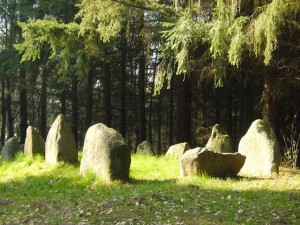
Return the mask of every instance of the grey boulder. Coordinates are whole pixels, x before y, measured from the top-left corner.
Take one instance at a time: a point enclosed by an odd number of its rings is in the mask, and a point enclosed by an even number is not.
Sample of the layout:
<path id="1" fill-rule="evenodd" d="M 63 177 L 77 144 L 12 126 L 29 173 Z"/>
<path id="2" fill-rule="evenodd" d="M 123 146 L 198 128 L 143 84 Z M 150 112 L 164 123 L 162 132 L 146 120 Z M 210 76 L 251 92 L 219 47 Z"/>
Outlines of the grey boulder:
<path id="1" fill-rule="evenodd" d="M 49 131 L 46 139 L 45 150 L 45 160 L 50 163 L 64 162 L 69 163 L 74 163 L 78 162 L 78 154 L 76 145 L 74 137 L 72 132 L 65 118 L 60 114 L 56 118 Z"/>
<path id="2" fill-rule="evenodd" d="M 241 170 L 241 174 L 250 176 L 261 177 L 268 177 L 272 175 L 272 173 L 279 173 L 279 166 L 281 158 L 280 153 L 280 147 L 277 140 L 275 133 L 270 123 L 260 119 L 253 122 L 245 135 L 240 141 L 238 151 L 241 154 L 246 156 L 246 162 Z"/>
<path id="3" fill-rule="evenodd" d="M 217 124 L 213 127 L 211 135 L 205 147 L 206 148 L 210 149 L 216 152 L 223 153 L 232 153 L 233 151 L 233 146 L 232 141 L 228 133 L 218 124 Z"/>
<path id="4" fill-rule="evenodd" d="M 24 147 L 24 151 L 25 155 L 28 155 L 33 156 L 39 154 L 43 156 L 45 156 L 45 143 L 44 139 L 43 139 L 35 128 L 31 126 L 29 126 L 26 131 L 26 137 Z"/>
<path id="5" fill-rule="evenodd" d="M 136 152 L 137 154 L 150 155 L 154 155 L 154 154 L 151 143 L 148 142 L 148 141 L 144 141 L 137 146 L 137 150 Z"/>
<path id="6" fill-rule="evenodd" d="M 245 156 L 238 153 L 219 153 L 203 148 L 198 147 L 185 152 L 181 159 L 180 175 L 183 177 L 193 175 L 206 174 L 210 176 L 219 177 L 233 177 L 237 176 L 237 175 L 244 164 L 245 160 Z"/>
<path id="7" fill-rule="evenodd" d="M 190 145 L 186 142 L 182 142 L 184 143 L 181 143 L 170 146 L 166 154 L 166 156 L 173 157 L 178 159 L 182 157 L 182 156 L 186 151 L 190 149 Z"/>
<path id="8" fill-rule="evenodd" d="M 4 145 L 1 152 L 1 159 L 2 161 L 6 161 L 13 160 L 15 156 L 20 150 L 20 145 L 17 138 L 15 137 L 13 137 L 9 139 Z"/>
<path id="9" fill-rule="evenodd" d="M 116 180 L 129 181 L 129 173 L 131 160 L 131 156 L 130 149 L 128 145 L 122 135 L 113 129 L 108 127 L 103 124 L 99 123 L 90 127 L 87 132 L 85 138 L 83 149 L 83 155 L 80 166 L 80 173 L 84 175 L 90 171 L 95 174 L 99 177 L 106 181 Z"/>

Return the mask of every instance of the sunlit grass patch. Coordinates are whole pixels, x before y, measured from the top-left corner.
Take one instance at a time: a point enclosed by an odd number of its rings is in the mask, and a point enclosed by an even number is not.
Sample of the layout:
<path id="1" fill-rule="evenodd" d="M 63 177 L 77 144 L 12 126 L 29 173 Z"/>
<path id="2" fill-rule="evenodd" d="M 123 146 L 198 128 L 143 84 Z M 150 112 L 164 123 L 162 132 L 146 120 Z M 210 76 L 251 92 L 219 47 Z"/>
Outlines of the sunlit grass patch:
<path id="1" fill-rule="evenodd" d="M 106 183 L 92 173 L 81 177 L 79 165 L 73 165 L 62 163 L 52 164 L 46 163 L 42 157 L 27 157 L 20 153 L 13 162 L 0 163 L 0 223 L 29 224 L 128 224 L 258 224 L 274 223 L 300 224 L 299 194 L 300 186 L 300 175 L 296 169 L 292 171 L 285 169 L 277 176 L 267 179 L 240 177 L 236 179 L 227 179 L 213 178 L 206 175 L 187 177 L 183 178 L 179 177 L 179 170 L 180 160 L 166 157 L 158 157 L 138 155 L 132 155 L 130 174 L 130 182 L 124 182 L 117 181 Z"/>
<path id="2" fill-rule="evenodd" d="M 164 156 L 160 157 L 144 155 L 139 155 L 133 154 L 132 157 L 130 170 L 130 174 L 133 179 L 148 180 L 163 180 L 174 179 L 178 178 L 179 174 L 179 165 L 180 161 L 177 159 L 172 158 Z"/>

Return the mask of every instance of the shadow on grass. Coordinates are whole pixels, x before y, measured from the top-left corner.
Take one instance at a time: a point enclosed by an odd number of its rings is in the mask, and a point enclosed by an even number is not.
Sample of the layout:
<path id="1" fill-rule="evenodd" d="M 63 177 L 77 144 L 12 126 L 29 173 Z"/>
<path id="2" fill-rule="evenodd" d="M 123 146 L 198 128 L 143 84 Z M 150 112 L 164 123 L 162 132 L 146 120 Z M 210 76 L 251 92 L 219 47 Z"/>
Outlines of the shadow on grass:
<path id="1" fill-rule="evenodd" d="M 227 179 L 211 178 L 207 176 L 200 176 L 188 178 L 168 179 L 139 179 L 132 177 L 128 183 L 117 182 L 106 184 L 92 175 L 83 177 L 79 175 L 79 165 L 73 166 L 61 164 L 38 175 L 26 175 L 13 179 L 4 180 L 0 178 L 0 224 L 120 224 L 242 224 L 300 224 L 300 212 L 299 205 L 300 201 L 299 188 L 300 184 L 299 177 L 292 174 L 298 180 L 296 184 L 289 180 L 277 178 L 267 179 L 240 177 L 236 179 Z M 10 165 L 5 165 L 7 173 Z M 42 167 L 47 165 L 41 163 Z"/>

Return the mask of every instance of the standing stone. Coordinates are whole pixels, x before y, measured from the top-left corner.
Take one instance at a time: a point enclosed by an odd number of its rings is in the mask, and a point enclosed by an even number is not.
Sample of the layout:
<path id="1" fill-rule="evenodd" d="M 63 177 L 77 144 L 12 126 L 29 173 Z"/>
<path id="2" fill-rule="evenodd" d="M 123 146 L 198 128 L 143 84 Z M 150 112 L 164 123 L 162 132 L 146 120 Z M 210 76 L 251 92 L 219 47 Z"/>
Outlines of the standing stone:
<path id="1" fill-rule="evenodd" d="M 281 158 L 280 155 L 280 148 L 274 131 L 270 123 L 263 120 L 255 120 L 252 124 L 246 134 L 241 140 L 239 144 L 238 152 L 246 156 L 246 160 L 245 164 L 241 170 L 241 173 L 246 175 L 268 177 L 274 172 L 279 173 L 279 166 Z"/>
<path id="2" fill-rule="evenodd" d="M 136 153 L 139 154 L 150 155 L 154 155 L 151 144 L 147 141 L 144 141 L 137 146 L 137 150 Z"/>
<path id="3" fill-rule="evenodd" d="M 26 137 L 24 147 L 24 151 L 25 155 L 33 156 L 39 154 L 43 156 L 45 156 L 45 142 L 43 139 L 34 127 L 30 126 L 29 126 L 26 131 Z"/>
<path id="4" fill-rule="evenodd" d="M 74 163 L 78 162 L 78 155 L 74 137 L 70 128 L 67 122 L 61 113 L 55 120 L 50 129 L 46 139 L 45 153 L 45 157 L 46 161 L 51 163 L 55 163 L 60 161 L 68 163 Z"/>
<path id="5" fill-rule="evenodd" d="M 234 177 L 236 176 L 244 164 L 246 157 L 238 153 L 219 153 L 203 148 L 198 147 L 193 149 L 189 150 L 183 154 L 181 161 L 180 174 L 182 176 L 196 175 L 201 174 L 206 174 L 210 176 L 223 177 L 228 177 L 226 176 Z"/>
<path id="6" fill-rule="evenodd" d="M 182 157 L 182 156 L 186 151 L 190 149 L 190 145 L 186 142 L 182 142 L 184 143 L 180 143 L 175 145 L 170 146 L 166 154 L 166 156 L 173 157 L 178 159 Z"/>
<path id="7" fill-rule="evenodd" d="M 104 124 L 99 123 L 90 127 L 87 132 L 85 138 L 83 149 L 83 155 L 80 166 L 80 173 L 83 175 L 90 171 L 103 179 L 107 181 L 114 180 L 121 180 L 125 181 L 129 180 L 129 172 L 131 160 L 131 156 L 130 149 L 124 138 L 118 132 L 111 128 L 106 127 Z"/>
<path id="8" fill-rule="evenodd" d="M 205 147 L 205 148 L 210 149 L 216 152 L 223 153 L 232 153 L 233 151 L 233 145 L 230 137 L 228 133 L 218 124 L 217 124 L 213 127 L 212 132 L 212 133 Z"/>
<path id="9" fill-rule="evenodd" d="M 1 154 L 1 159 L 2 161 L 6 161 L 14 159 L 15 155 L 20 151 L 20 146 L 18 141 L 16 137 L 11 137 L 4 145 Z"/>

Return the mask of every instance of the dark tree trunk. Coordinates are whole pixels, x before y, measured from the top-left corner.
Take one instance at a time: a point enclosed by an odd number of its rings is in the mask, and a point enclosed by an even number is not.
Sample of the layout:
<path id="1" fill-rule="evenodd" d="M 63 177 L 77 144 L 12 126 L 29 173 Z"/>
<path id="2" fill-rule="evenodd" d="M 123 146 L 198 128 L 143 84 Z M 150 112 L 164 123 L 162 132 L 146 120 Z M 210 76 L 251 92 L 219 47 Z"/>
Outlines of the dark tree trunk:
<path id="1" fill-rule="evenodd" d="M 1 119 L 2 117 L 1 124 L 1 142 L 2 146 L 4 145 L 5 141 L 6 122 L 6 109 L 5 104 L 6 106 L 5 99 L 5 83 L 4 79 L 1 83 L 1 89 L 2 87 L 1 92 Z"/>
<path id="2" fill-rule="evenodd" d="M 60 101 L 61 105 L 60 110 L 60 114 L 63 114 L 65 117 L 66 113 L 66 86 L 67 85 L 63 84 L 63 88 L 60 94 Z"/>
<path id="3" fill-rule="evenodd" d="M 227 87 L 227 95 L 226 104 L 227 102 L 226 107 L 226 122 L 227 126 L 226 124 L 227 131 L 232 138 L 232 92 L 231 87 Z"/>
<path id="4" fill-rule="evenodd" d="M 74 137 L 77 148 L 78 146 L 78 89 L 78 79 L 76 75 L 74 73 L 72 76 L 72 112 L 72 130 Z"/>
<path id="5" fill-rule="evenodd" d="M 126 82 L 127 76 L 126 71 L 127 51 L 126 31 L 126 30 L 124 27 L 121 31 L 121 38 L 120 49 L 121 53 L 120 66 L 120 113 L 119 128 L 120 132 L 125 139 L 126 136 Z"/>
<path id="6" fill-rule="evenodd" d="M 41 86 L 40 105 L 40 133 L 42 137 L 45 141 L 46 140 L 47 134 L 47 76 L 45 67 L 42 71 L 41 79 Z"/>
<path id="7" fill-rule="evenodd" d="M 138 97 L 138 135 L 138 143 L 140 143 L 146 140 L 146 115 L 145 104 L 145 75 L 146 59 L 144 45 L 143 40 L 142 33 L 144 26 L 144 15 L 142 14 L 139 28 L 138 28 L 140 33 L 138 34 L 140 35 L 139 40 L 139 47 L 140 49 L 138 63 L 139 63 L 138 74 L 138 93 L 137 91 Z"/>
<path id="8" fill-rule="evenodd" d="M 139 59 L 139 63 L 138 82 L 138 127 L 139 137 L 138 142 L 140 143 L 145 140 L 146 140 L 146 125 L 145 106 L 145 58 L 144 56 L 140 56 Z"/>
<path id="9" fill-rule="evenodd" d="M 109 127 L 111 127 L 112 117 L 111 98 L 112 91 L 111 86 L 111 71 L 110 64 L 105 62 L 104 67 L 103 88 L 104 94 L 103 92 L 104 108 L 104 113 L 105 111 L 104 120 L 104 124 L 108 126 Z"/>
<path id="10" fill-rule="evenodd" d="M 92 125 L 93 109 L 93 80 L 94 74 L 92 69 L 90 69 L 87 78 L 86 89 L 86 93 L 85 110 L 85 132 L 86 132 L 88 128 Z"/>
<path id="11" fill-rule="evenodd" d="M 27 112 L 27 96 L 26 77 L 26 73 L 24 69 L 22 67 L 20 70 L 20 97 L 19 95 L 20 103 L 20 127 L 19 125 L 20 131 L 20 143 L 23 144 L 25 143 L 26 133 L 27 125 L 28 127 L 27 121 L 28 117 Z"/>
<path id="12" fill-rule="evenodd" d="M 277 114 L 276 103 L 274 99 L 274 97 L 272 93 L 274 89 L 275 78 L 274 77 L 271 73 L 271 69 L 265 69 L 264 73 L 263 74 L 264 81 L 263 98 L 262 100 L 263 104 L 263 109 L 262 111 L 263 119 L 270 122 L 276 130 L 276 126 Z"/>
<path id="13" fill-rule="evenodd" d="M 158 138 L 157 141 L 157 155 L 161 155 L 162 151 L 161 150 L 161 135 L 162 131 L 161 133 L 162 121 L 162 96 L 161 94 L 157 97 L 159 98 L 158 101 L 158 112 L 157 131 Z"/>
<path id="14" fill-rule="evenodd" d="M 14 120 L 13 118 L 11 105 L 12 103 L 12 98 L 10 92 L 10 80 L 8 77 L 7 82 L 7 89 L 8 91 L 6 95 L 6 108 L 8 123 L 8 138 L 10 138 L 14 136 Z"/>
<path id="15" fill-rule="evenodd" d="M 191 143 L 191 80 L 187 77 L 183 80 L 183 76 L 179 76 L 181 77 L 178 77 L 178 87 L 177 108 L 177 142 L 186 142 Z"/>
<path id="16" fill-rule="evenodd" d="M 152 121 L 153 105 L 153 96 L 151 93 L 150 100 L 149 108 L 148 117 L 148 139 L 151 144 L 153 140 L 152 139 Z M 152 90 L 151 92 L 152 94 L 153 90 L 154 85 L 155 84 L 151 85 Z"/>
<path id="17" fill-rule="evenodd" d="M 220 124 L 218 123 L 220 123 L 221 115 L 221 111 L 220 113 L 221 109 L 220 111 L 221 107 L 220 105 L 221 103 L 221 88 L 216 88 L 215 91 L 215 101 L 216 107 L 215 105 L 216 111 L 216 115 L 215 113 L 216 119 L 216 123 Z"/>
<path id="18" fill-rule="evenodd" d="M 174 86 L 173 88 L 174 82 L 173 83 L 174 78 L 173 78 L 172 77 L 171 84 L 169 91 L 169 96 L 168 113 L 168 147 L 172 146 L 175 143 L 173 142 L 174 130 L 173 122 L 174 116 L 174 97 L 173 99 L 174 91 Z"/>

